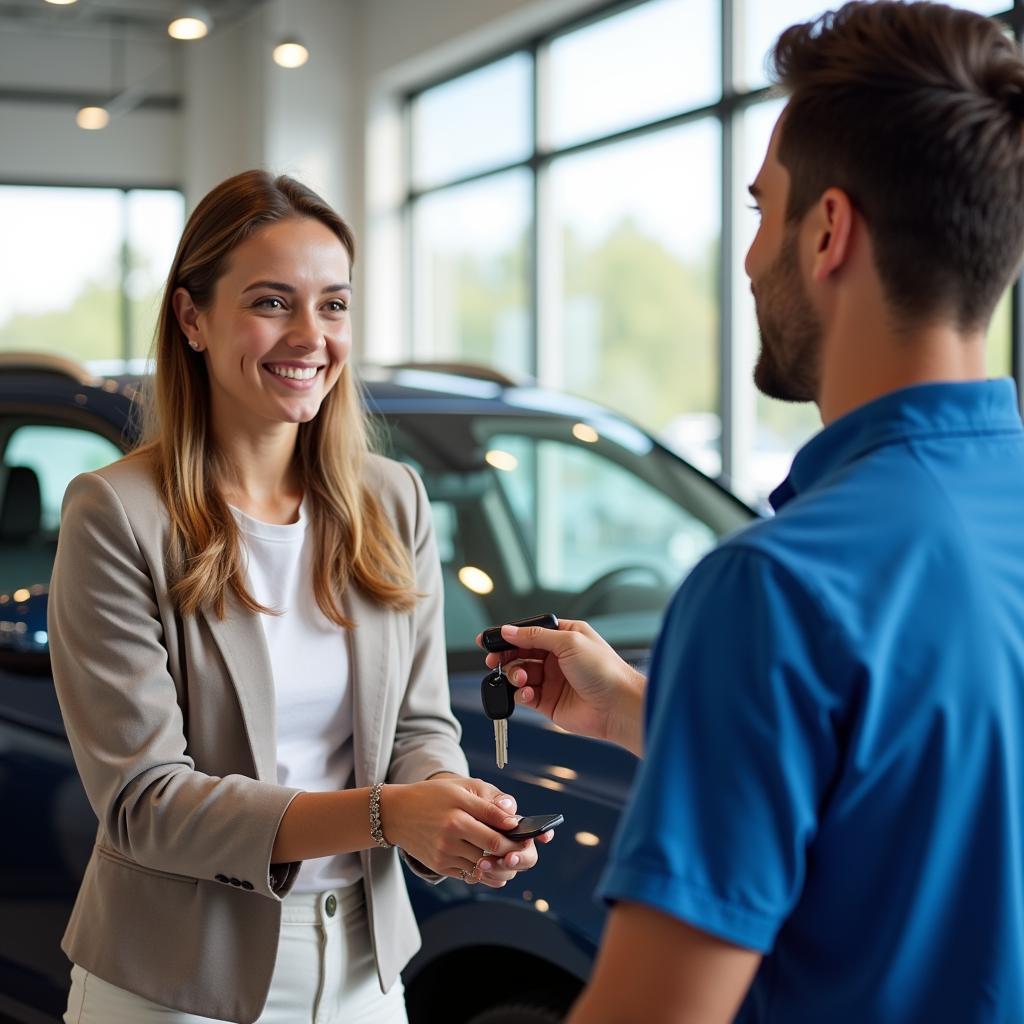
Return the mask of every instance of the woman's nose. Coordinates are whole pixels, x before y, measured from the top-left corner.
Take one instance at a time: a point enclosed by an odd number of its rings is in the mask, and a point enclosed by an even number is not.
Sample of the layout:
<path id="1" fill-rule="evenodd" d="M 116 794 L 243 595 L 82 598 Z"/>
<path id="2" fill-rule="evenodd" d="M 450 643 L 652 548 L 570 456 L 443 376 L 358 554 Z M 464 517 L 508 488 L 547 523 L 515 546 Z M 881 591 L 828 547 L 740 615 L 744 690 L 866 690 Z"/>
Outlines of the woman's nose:
<path id="1" fill-rule="evenodd" d="M 313 349 L 323 347 L 325 343 L 319 320 L 314 311 L 298 309 L 295 314 L 289 327 L 287 342 L 290 346 L 305 349 Z"/>

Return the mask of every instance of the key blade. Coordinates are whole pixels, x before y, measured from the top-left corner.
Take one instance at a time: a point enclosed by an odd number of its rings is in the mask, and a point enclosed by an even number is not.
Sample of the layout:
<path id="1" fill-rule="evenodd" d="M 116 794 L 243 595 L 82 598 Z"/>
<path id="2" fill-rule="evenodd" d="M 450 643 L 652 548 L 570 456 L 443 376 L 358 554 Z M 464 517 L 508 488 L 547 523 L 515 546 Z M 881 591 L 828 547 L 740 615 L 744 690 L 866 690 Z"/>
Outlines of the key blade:
<path id="1" fill-rule="evenodd" d="M 503 769 L 507 763 L 507 722 L 503 719 L 494 720 L 494 727 L 496 746 L 496 764 L 499 769 Z"/>
<path id="2" fill-rule="evenodd" d="M 496 745 L 496 761 L 498 769 L 503 769 L 507 764 L 507 721 L 503 719 L 499 719 L 494 721 Z"/>

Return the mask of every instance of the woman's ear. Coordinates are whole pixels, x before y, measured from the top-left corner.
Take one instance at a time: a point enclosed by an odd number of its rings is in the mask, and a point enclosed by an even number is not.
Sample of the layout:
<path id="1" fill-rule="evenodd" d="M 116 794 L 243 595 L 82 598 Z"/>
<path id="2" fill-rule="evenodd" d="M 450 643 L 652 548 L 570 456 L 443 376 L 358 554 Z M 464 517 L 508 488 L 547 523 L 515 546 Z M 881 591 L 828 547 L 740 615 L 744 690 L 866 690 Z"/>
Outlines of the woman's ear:
<path id="1" fill-rule="evenodd" d="M 174 290 L 172 297 L 172 304 L 177 321 L 191 348 L 196 351 L 202 351 L 204 346 L 201 329 L 198 322 L 199 316 L 199 310 L 194 303 L 190 294 L 186 289 L 180 287 Z"/>
<path id="2" fill-rule="evenodd" d="M 822 194 L 816 206 L 812 221 L 815 238 L 814 253 L 811 270 L 812 278 L 817 281 L 823 281 L 844 266 L 850 256 L 850 245 L 854 214 L 853 204 L 846 192 L 838 188 L 829 188 Z"/>

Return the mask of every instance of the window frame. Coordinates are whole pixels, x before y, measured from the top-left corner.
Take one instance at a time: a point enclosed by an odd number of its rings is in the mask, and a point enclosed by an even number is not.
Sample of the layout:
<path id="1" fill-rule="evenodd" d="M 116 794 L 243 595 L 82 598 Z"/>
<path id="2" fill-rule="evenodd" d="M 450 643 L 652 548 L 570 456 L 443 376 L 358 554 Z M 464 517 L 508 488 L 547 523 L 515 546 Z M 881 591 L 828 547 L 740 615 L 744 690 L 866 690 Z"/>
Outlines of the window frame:
<path id="1" fill-rule="evenodd" d="M 120 243 L 118 257 L 119 285 L 118 292 L 118 329 L 120 337 L 119 356 L 124 368 L 140 355 L 132 350 L 132 301 L 127 289 L 127 278 L 131 271 L 129 237 L 129 194 L 135 192 L 177 192 L 185 201 L 185 190 L 180 182 L 168 184 L 148 183 L 144 184 L 65 181 L 46 179 L 25 180 L 0 178 L 0 189 L 11 188 L 21 188 L 116 191 L 120 193 Z"/>
<path id="2" fill-rule="evenodd" d="M 745 191 L 745 182 L 738 181 L 741 159 L 737 136 L 739 114 L 771 98 L 772 87 L 738 88 L 734 85 L 739 57 L 736 24 L 744 0 L 723 0 L 720 4 L 720 95 L 715 103 L 680 110 L 674 114 L 561 148 L 542 145 L 542 115 L 548 104 L 546 49 L 555 39 L 637 7 L 650 0 L 615 0 L 598 5 L 584 15 L 576 14 L 519 41 L 489 51 L 471 61 L 453 67 L 406 90 L 401 96 L 405 158 L 403 199 L 400 208 L 406 266 L 404 305 L 412 314 L 406 317 L 404 348 L 407 358 L 414 358 L 415 293 L 416 289 L 414 210 L 417 202 L 426 196 L 519 169 L 527 169 L 532 179 L 532 206 L 528 217 L 526 297 L 530 362 L 527 369 L 542 385 L 553 383 L 546 372 L 544 358 L 545 255 L 542 243 L 543 224 L 550 215 L 545 209 L 546 172 L 554 161 L 708 118 L 716 118 L 720 128 L 720 241 L 718 255 L 718 414 L 721 425 L 721 468 L 718 479 L 727 486 L 736 471 L 744 411 L 736 381 L 747 367 L 737 365 L 734 307 L 736 292 L 736 197 Z M 532 152 L 526 159 L 496 166 L 420 188 L 413 187 L 413 106 L 423 93 L 517 53 L 526 53 L 531 59 Z M 1011 373 L 1024 411 L 1024 269 L 1011 285 Z M 1019 45 L 1024 41 L 1024 0 L 1009 0 L 1006 11 L 990 17 L 1010 28 Z"/>

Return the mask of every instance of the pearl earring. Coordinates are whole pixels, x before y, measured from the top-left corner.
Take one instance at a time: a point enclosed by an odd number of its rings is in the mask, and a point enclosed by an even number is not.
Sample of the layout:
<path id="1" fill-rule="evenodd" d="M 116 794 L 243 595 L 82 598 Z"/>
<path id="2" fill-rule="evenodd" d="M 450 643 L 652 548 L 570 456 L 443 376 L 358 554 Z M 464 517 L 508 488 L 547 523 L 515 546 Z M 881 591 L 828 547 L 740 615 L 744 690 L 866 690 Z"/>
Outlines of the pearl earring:
<path id="1" fill-rule="evenodd" d="M 191 348 L 195 351 L 199 352 L 199 343 L 191 339 L 188 343 Z"/>

